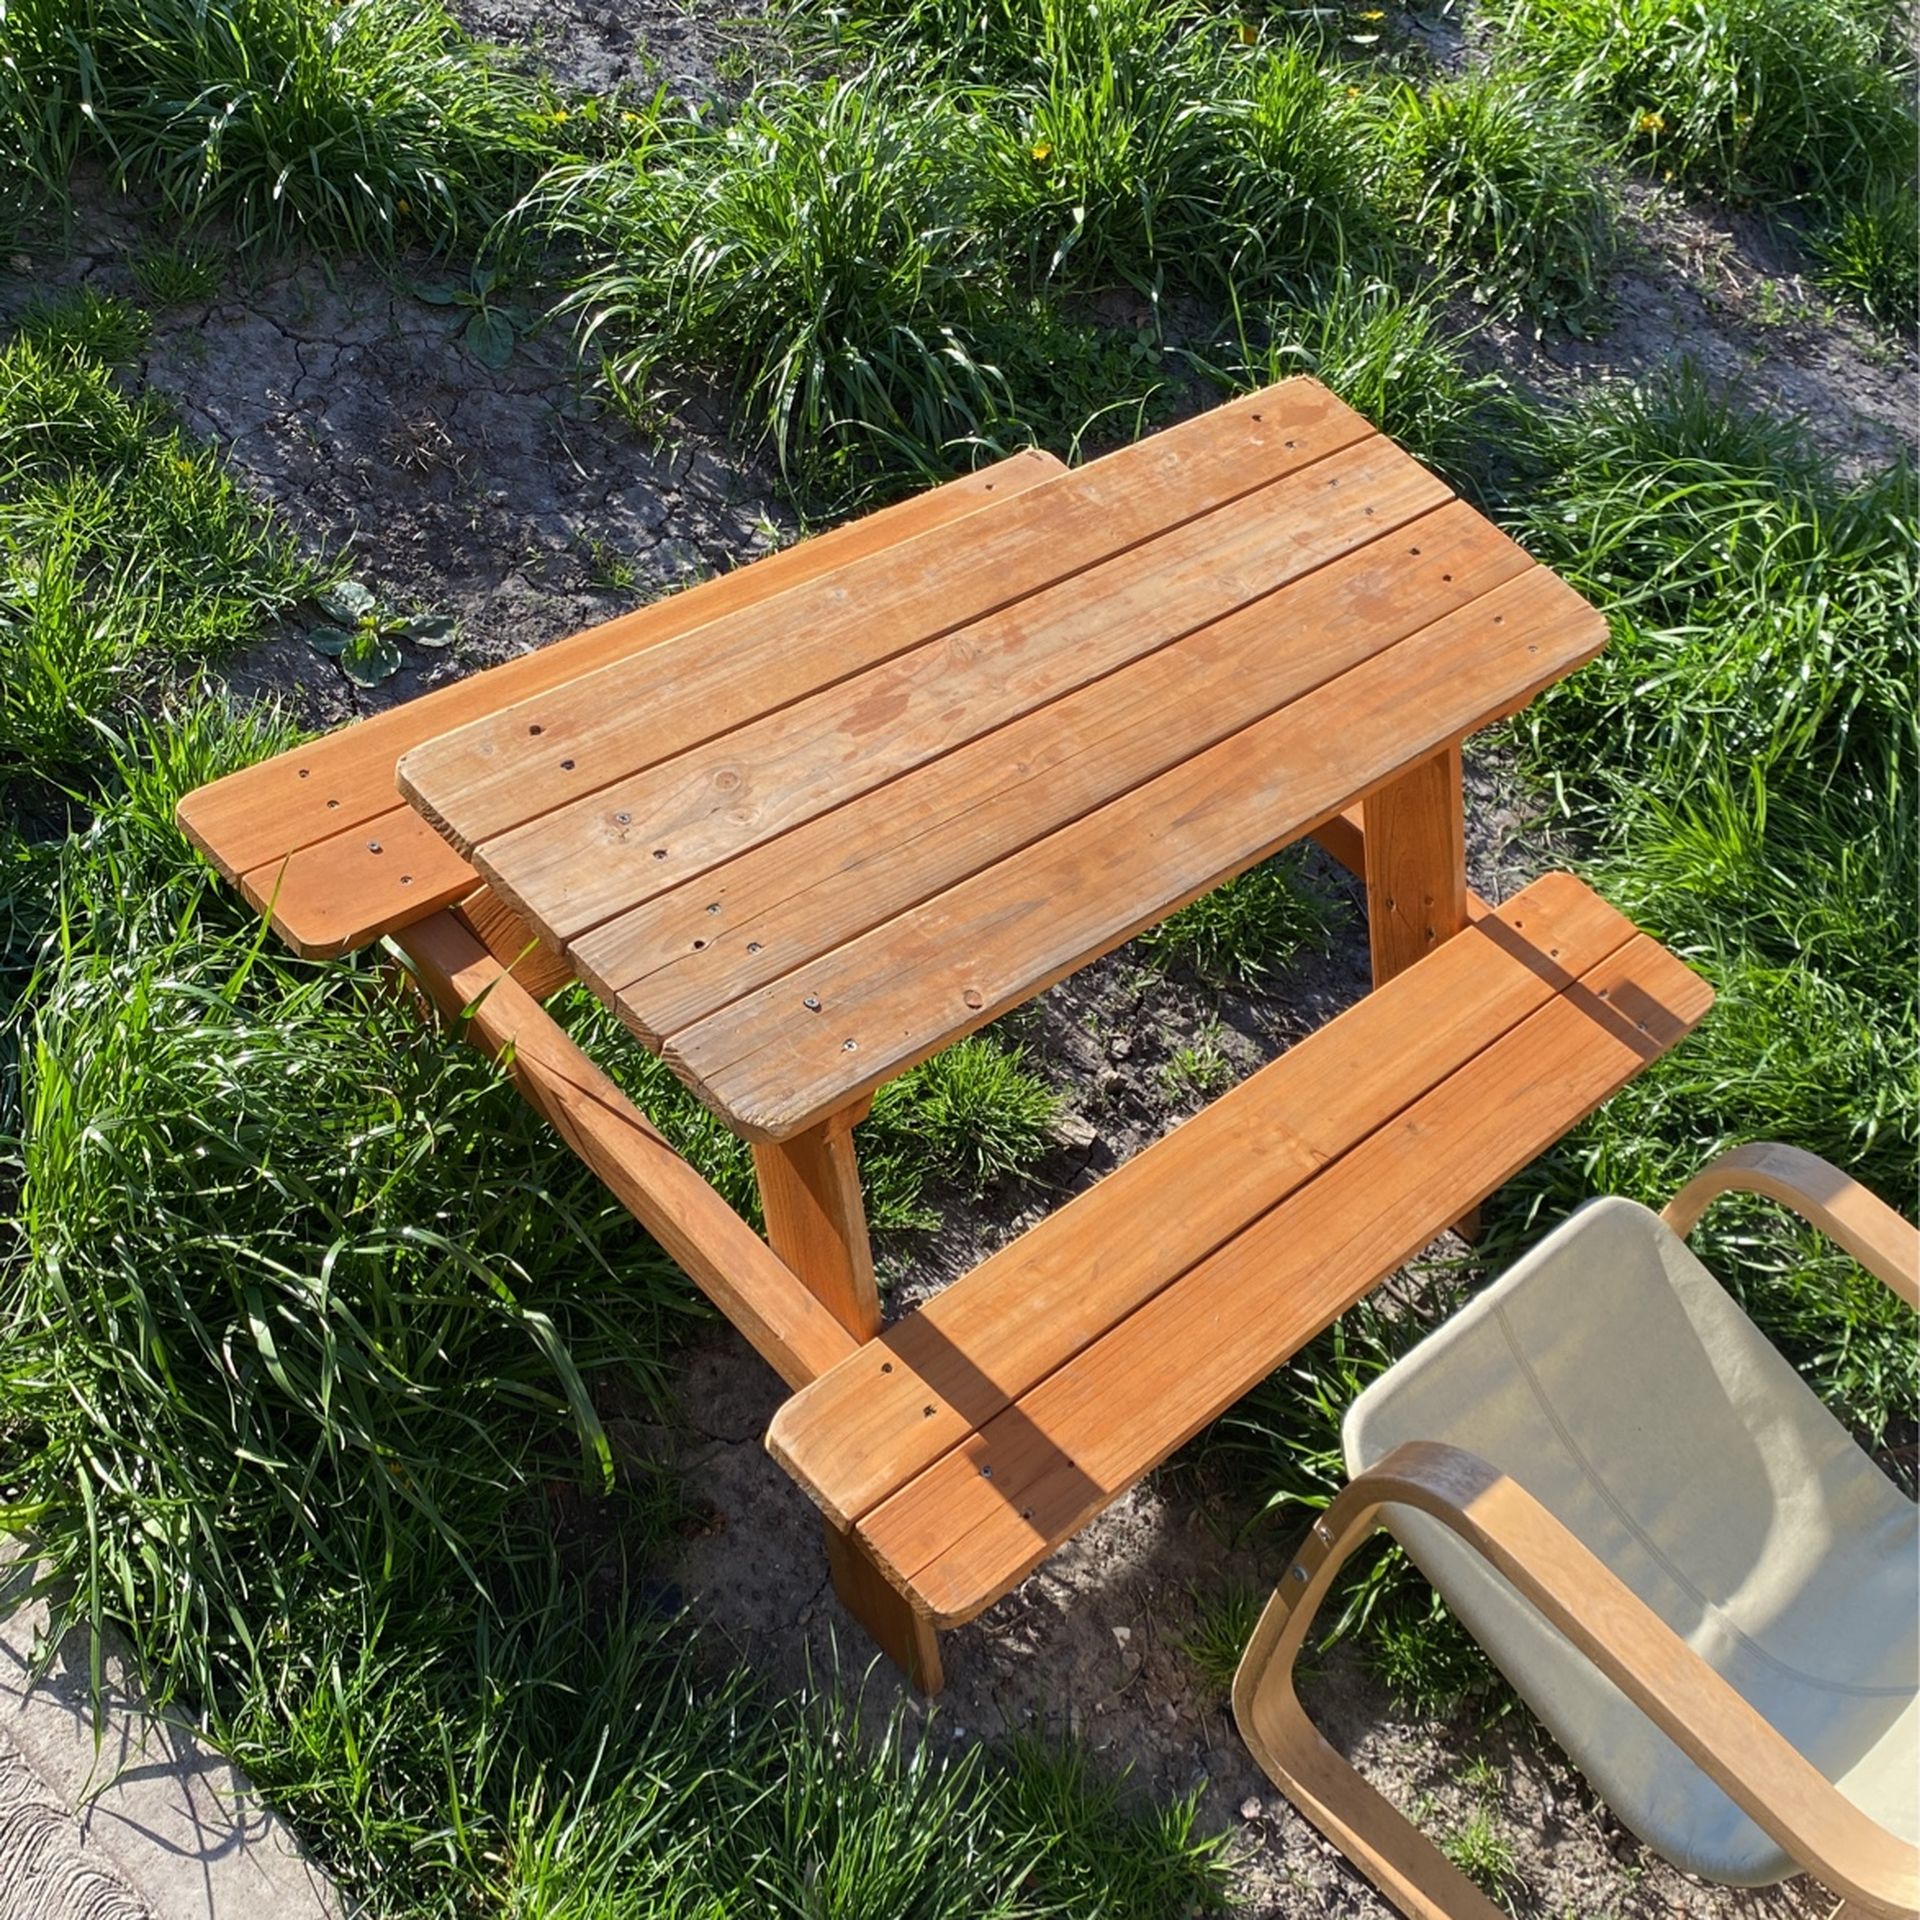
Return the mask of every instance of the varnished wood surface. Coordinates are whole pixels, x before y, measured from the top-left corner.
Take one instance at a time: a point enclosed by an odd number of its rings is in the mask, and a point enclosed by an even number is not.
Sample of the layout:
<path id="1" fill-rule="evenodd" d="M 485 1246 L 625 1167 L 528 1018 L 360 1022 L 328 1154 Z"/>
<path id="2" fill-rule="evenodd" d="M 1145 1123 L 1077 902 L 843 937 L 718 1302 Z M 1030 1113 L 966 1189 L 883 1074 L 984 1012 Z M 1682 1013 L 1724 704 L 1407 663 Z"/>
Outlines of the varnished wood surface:
<path id="1" fill-rule="evenodd" d="M 1379 813 L 1382 846 L 1421 925 L 1379 935 L 1413 958 L 1464 924 L 1456 742 L 1597 652 L 1605 629 L 1588 606 L 1316 383 L 1296 379 L 826 572 L 760 603 L 413 748 L 399 783 L 510 905 L 735 1129 L 759 1144 L 790 1139 L 1358 800 Z"/>
<path id="2" fill-rule="evenodd" d="M 480 881 L 473 868 L 402 799 L 395 785 L 395 762 L 406 750 L 458 726 L 725 615 L 1058 474 L 1060 461 L 1034 450 L 798 544 L 766 559 L 353 724 L 198 789 L 181 801 L 176 817 L 183 832 L 263 912 L 295 951 L 314 958 L 347 952 L 469 895 Z"/>
<path id="3" fill-rule="evenodd" d="M 867 1542 L 877 1563 L 944 1626 L 969 1618 L 1426 1242 L 1682 1036 L 1711 1002 L 1703 981 L 1608 911 L 1582 915 L 1574 881 L 1554 875 L 1375 994 L 1262 1073 L 1267 1083 L 1245 1103 L 1279 1145 L 1269 1169 L 1281 1196 L 1264 1208 L 1244 1173 L 1228 1172 L 1246 1139 L 1222 1139 L 1221 1178 L 1241 1186 L 1194 1235 L 1203 1242 L 1248 1210 L 1221 1243 L 1197 1257 L 1177 1242 L 1162 1269 L 1128 1257 L 1117 1203 L 1104 1221 L 1095 1191 L 1062 1213 L 1052 1250 L 1039 1232 L 1011 1250 L 1011 1260 L 1040 1255 L 1036 1322 L 1064 1311 L 1046 1289 L 1049 1266 L 1096 1297 L 1082 1325 L 1069 1322 L 1053 1347 L 1027 1330 L 1008 1330 L 992 1262 L 943 1295 L 946 1325 L 893 1331 L 782 1410 L 768 1439 L 777 1456 Z M 1329 1074 L 1363 1074 L 1376 1051 L 1387 1064 L 1379 1082 L 1391 1107 L 1396 1039 L 1420 1037 L 1442 1003 L 1481 1001 L 1410 1075 L 1404 1103 L 1381 1115 L 1362 1091 L 1347 1112 L 1324 1116 Z M 1173 1154 L 1139 1175 L 1159 1224 L 1206 1204 L 1205 1173 L 1224 1101 L 1192 1120 L 1186 1184 L 1170 1183 Z M 857 1450 L 843 1449 L 830 1428 L 849 1416 L 847 1392 L 885 1360 L 909 1369 L 887 1435 L 861 1430 Z M 911 1404 L 916 1382 L 944 1394 L 930 1419 Z M 1505 961 L 1514 953 L 1546 992 L 1530 991 Z M 984 1313 L 972 1320 L 964 1296 L 978 1282 Z M 937 1427 L 939 1438 L 921 1447 L 915 1425 Z"/>

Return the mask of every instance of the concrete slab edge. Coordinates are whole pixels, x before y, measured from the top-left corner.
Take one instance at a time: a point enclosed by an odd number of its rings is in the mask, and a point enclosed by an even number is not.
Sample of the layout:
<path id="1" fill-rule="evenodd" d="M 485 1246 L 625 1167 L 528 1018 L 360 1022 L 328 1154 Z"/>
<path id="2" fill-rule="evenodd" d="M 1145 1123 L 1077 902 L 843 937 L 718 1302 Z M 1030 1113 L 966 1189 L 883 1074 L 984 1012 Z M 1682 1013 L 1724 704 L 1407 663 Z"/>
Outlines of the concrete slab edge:
<path id="1" fill-rule="evenodd" d="M 45 1602 L 26 1599 L 33 1566 L 21 1543 L 0 1538 L 0 1736 L 73 1819 L 80 1856 L 122 1880 L 157 1920 L 351 1920 L 351 1909 L 320 1868 L 305 1857 L 284 1822 L 262 1803 L 242 1773 L 185 1726 L 145 1710 L 125 1658 L 111 1651 L 102 1675 L 102 1720 L 97 1732 L 92 1718 L 86 1640 L 79 1631 L 69 1636 L 40 1680 L 31 1679 L 33 1652 L 50 1618 Z"/>

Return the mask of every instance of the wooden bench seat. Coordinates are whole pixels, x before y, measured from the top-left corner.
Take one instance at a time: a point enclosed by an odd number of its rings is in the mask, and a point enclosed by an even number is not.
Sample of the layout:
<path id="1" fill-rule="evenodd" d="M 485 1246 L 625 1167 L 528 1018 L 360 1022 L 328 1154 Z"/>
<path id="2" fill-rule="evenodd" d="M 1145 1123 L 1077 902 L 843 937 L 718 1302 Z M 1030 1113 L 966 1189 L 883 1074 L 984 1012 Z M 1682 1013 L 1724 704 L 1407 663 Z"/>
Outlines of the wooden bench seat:
<path id="1" fill-rule="evenodd" d="M 1010 1589 L 1095 1514 L 1675 1042 L 1704 1014 L 1712 992 L 1696 975 L 1577 880 L 1553 873 L 1483 917 L 787 1401 L 766 1436 L 771 1451 L 931 1628 L 962 1624 Z"/>

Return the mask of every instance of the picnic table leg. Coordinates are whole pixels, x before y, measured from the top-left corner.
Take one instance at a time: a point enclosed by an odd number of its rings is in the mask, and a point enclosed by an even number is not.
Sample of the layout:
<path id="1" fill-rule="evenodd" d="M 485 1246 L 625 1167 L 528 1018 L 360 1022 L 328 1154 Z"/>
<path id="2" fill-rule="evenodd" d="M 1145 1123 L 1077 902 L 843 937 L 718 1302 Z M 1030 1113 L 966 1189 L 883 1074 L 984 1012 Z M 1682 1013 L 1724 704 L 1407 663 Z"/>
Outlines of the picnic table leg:
<path id="1" fill-rule="evenodd" d="M 1454 744 L 1414 766 L 1363 801 L 1365 879 L 1373 982 L 1376 990 L 1468 925 L 1461 750 Z"/>
<path id="2" fill-rule="evenodd" d="M 753 1152 L 770 1246 L 857 1341 L 870 1341 L 880 1332 L 881 1317 L 852 1131 L 865 1106 L 843 1111 L 786 1141 L 754 1144 Z"/>
<path id="3" fill-rule="evenodd" d="M 1363 801 L 1364 866 L 1373 985 L 1377 989 L 1466 927 L 1469 919 L 1465 864 L 1462 755 L 1457 742 L 1416 765 Z M 1455 1223 L 1455 1231 L 1470 1242 L 1478 1237 L 1481 1217 L 1477 1207 Z"/>
<path id="4" fill-rule="evenodd" d="M 945 1683 L 937 1633 L 930 1620 L 915 1610 L 905 1596 L 886 1579 L 855 1535 L 824 1519 L 827 1556 L 833 1585 L 840 1599 L 880 1648 L 907 1676 L 911 1683 L 926 1694 L 937 1693 Z"/>

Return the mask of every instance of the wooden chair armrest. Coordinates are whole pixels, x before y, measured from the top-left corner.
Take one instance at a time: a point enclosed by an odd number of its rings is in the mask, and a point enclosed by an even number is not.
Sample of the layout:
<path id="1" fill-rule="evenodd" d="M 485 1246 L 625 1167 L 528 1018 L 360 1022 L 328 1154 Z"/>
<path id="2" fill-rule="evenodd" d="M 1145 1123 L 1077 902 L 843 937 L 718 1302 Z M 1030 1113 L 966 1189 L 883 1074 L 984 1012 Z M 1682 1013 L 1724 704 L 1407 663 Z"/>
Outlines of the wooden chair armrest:
<path id="1" fill-rule="evenodd" d="M 1784 1204 L 1834 1241 L 1910 1306 L 1920 1310 L 1920 1231 L 1848 1174 L 1811 1152 L 1779 1143 L 1757 1142 L 1727 1151 L 1711 1161 L 1672 1198 L 1660 1217 L 1677 1234 L 1685 1239 L 1710 1202 L 1726 1192 L 1752 1192 Z"/>
<path id="2" fill-rule="evenodd" d="M 1826 1884 L 1876 1915 L 1907 1915 L 1920 1905 L 1920 1851 L 1885 1831 L 1850 1801 L 1554 1516 L 1515 1481 L 1472 1453 L 1440 1443 L 1406 1443 L 1346 1487 L 1314 1529 L 1270 1610 L 1311 1610 L 1342 1563 L 1379 1522 L 1383 1506 L 1409 1507 L 1437 1519 L 1494 1567 L 1800 1864 Z M 1241 1668 L 1250 1707 L 1263 1679 L 1255 1657 L 1296 1650 L 1304 1630 L 1286 1633 L 1287 1621 L 1263 1619 Z M 1236 1714 L 1242 1709 L 1241 1684 L 1235 1684 Z"/>

